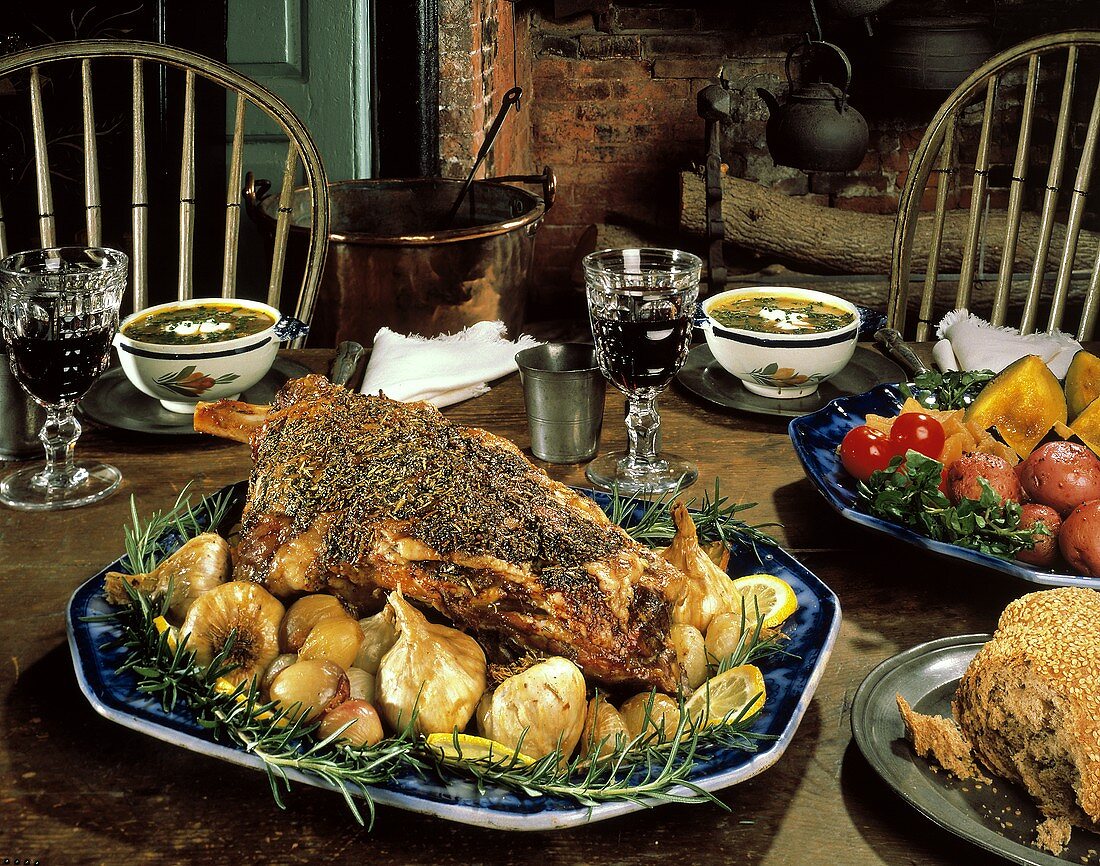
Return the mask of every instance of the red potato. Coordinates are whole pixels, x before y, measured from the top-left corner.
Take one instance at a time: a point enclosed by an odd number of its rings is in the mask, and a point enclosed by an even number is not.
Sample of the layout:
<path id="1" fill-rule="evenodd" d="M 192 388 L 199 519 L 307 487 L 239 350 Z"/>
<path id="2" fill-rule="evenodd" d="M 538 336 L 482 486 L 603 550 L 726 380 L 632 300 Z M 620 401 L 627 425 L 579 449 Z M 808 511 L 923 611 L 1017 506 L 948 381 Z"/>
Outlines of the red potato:
<path id="1" fill-rule="evenodd" d="M 1058 536 L 1062 526 L 1062 519 L 1054 509 L 1037 503 L 1028 503 L 1021 506 L 1021 527 L 1031 527 L 1037 523 L 1041 523 L 1050 531 L 1051 535 L 1037 535 L 1032 549 L 1018 552 L 1016 558 L 1021 561 L 1042 567 L 1051 567 L 1058 558 Z"/>
<path id="2" fill-rule="evenodd" d="M 1086 446 L 1066 441 L 1048 442 L 1038 448 L 1024 461 L 1020 476 L 1020 483 L 1026 494 L 1033 500 L 1053 508 L 1064 518 L 1083 502 L 1100 498 L 1100 461 Z"/>
<path id="3" fill-rule="evenodd" d="M 963 499 L 980 499 L 982 489 L 978 479 L 984 478 L 1002 500 L 1020 501 L 1022 493 L 1020 483 L 1012 466 L 1004 459 L 994 455 L 976 452 L 966 452 L 949 467 L 947 478 L 949 497 L 956 505 Z"/>
<path id="4" fill-rule="evenodd" d="M 1059 546 L 1065 559 L 1076 572 L 1100 578 L 1100 498 L 1079 505 L 1065 520 L 1059 535 Z"/>

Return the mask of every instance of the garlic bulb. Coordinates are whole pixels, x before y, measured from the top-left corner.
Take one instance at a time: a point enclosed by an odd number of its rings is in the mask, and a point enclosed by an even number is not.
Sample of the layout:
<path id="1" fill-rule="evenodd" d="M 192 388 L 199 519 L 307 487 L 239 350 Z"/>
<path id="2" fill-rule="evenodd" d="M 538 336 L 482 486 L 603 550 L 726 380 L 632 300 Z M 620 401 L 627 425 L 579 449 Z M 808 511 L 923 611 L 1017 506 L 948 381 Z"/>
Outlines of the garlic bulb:
<path id="1" fill-rule="evenodd" d="M 670 639 L 677 656 L 683 682 L 691 689 L 695 689 L 705 681 L 708 674 L 705 644 L 703 635 L 695 626 L 681 623 L 672 626 L 670 630 Z"/>
<path id="2" fill-rule="evenodd" d="M 417 610 L 405 601 L 399 590 L 389 594 L 387 602 L 394 615 L 398 639 L 380 660 L 377 673 L 375 703 L 384 718 L 396 732 L 403 730 L 416 713 L 414 728 L 419 734 L 450 733 L 456 728 L 460 731 L 464 729 L 486 687 L 486 661 L 483 651 L 474 639 L 456 629 L 431 623 Z"/>
<path id="3" fill-rule="evenodd" d="M 533 758 L 540 758 L 554 751 L 560 740 L 563 757 L 568 759 L 581 737 L 586 716 L 585 683 L 581 672 L 573 662 L 561 657 L 552 657 L 502 681 L 493 694 L 484 696 L 478 708 L 478 723 L 482 735 L 512 748 L 519 746 L 523 753 Z"/>
<path id="4" fill-rule="evenodd" d="M 193 601 L 204 592 L 227 581 L 231 573 L 230 547 L 226 540 L 214 533 L 203 533 L 191 539 L 164 560 L 152 572 L 129 575 L 110 571 L 106 576 L 106 592 L 108 600 L 115 605 L 129 604 L 129 598 L 122 584 L 124 580 L 151 597 L 161 597 L 172 587 L 168 613 L 175 622 L 181 622 Z"/>
<path id="5" fill-rule="evenodd" d="M 393 645 L 397 638 L 397 633 L 394 623 L 394 614 L 387 605 L 375 615 L 359 620 L 363 636 L 353 665 L 372 674 L 376 674 L 380 660 Z"/>
<path id="6" fill-rule="evenodd" d="M 612 754 L 630 739 L 627 728 L 621 715 L 600 693 L 589 702 L 580 744 L 582 758 L 593 756 L 597 758 Z"/>
<path id="7" fill-rule="evenodd" d="M 660 553 L 662 557 L 683 572 L 685 579 L 672 606 L 671 617 L 673 623 L 687 623 L 705 633 L 710 621 L 720 612 L 740 609 L 740 599 L 729 578 L 700 547 L 695 526 L 685 505 L 677 501 L 670 510 L 678 530 L 670 546 Z"/>
<path id="8" fill-rule="evenodd" d="M 630 738 L 634 738 L 643 733 L 649 735 L 659 730 L 665 740 L 673 738 L 679 724 L 680 710 L 678 702 L 667 694 L 653 692 L 644 692 L 633 696 L 622 703 L 618 710 Z"/>

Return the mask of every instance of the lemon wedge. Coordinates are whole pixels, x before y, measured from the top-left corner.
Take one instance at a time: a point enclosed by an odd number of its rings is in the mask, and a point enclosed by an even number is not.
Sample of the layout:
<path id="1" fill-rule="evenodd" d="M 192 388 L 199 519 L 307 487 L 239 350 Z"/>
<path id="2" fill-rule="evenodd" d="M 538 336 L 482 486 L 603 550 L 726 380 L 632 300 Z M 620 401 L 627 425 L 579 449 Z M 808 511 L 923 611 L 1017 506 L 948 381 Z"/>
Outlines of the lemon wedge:
<path id="1" fill-rule="evenodd" d="M 169 623 L 164 616 L 158 616 L 153 619 L 153 624 L 159 635 L 168 632 L 168 636 L 166 640 L 167 648 L 174 653 L 177 648 L 178 644 L 177 634 L 179 632 L 173 627 Z"/>
<path id="2" fill-rule="evenodd" d="M 798 604 L 795 593 L 791 586 L 781 579 L 773 575 L 760 573 L 737 578 L 733 582 L 734 590 L 745 599 L 746 614 L 751 620 L 755 615 L 755 611 L 758 605 L 764 628 L 776 628 L 797 610 Z"/>
<path id="3" fill-rule="evenodd" d="M 694 724 L 708 726 L 722 723 L 727 717 L 731 720 L 744 720 L 754 715 L 763 708 L 766 696 L 765 683 L 761 671 L 755 665 L 742 665 L 728 670 L 715 676 L 699 687 L 685 703 L 685 710 Z"/>
<path id="4" fill-rule="evenodd" d="M 516 752 L 514 748 L 493 740 L 466 734 L 458 734 L 456 747 L 456 734 L 434 733 L 429 735 L 426 740 L 428 746 L 445 760 L 453 760 L 472 761 L 485 758 L 494 763 L 512 762 L 513 756 L 516 764 L 523 765 L 530 765 L 536 760 L 521 753 Z"/>

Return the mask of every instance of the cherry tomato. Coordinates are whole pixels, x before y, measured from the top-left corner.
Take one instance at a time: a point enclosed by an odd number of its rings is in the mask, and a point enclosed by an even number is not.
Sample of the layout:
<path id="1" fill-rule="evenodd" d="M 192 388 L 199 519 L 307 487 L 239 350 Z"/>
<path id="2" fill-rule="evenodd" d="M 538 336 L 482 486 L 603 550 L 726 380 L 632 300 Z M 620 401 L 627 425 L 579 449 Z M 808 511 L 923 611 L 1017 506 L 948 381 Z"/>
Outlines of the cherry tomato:
<path id="1" fill-rule="evenodd" d="M 863 425 L 852 429 L 845 435 L 840 448 L 840 455 L 843 466 L 851 475 L 861 481 L 867 481 L 875 470 L 885 470 L 895 453 L 890 440 L 885 434 L 870 427 Z"/>
<path id="2" fill-rule="evenodd" d="M 913 450 L 925 456 L 935 459 L 939 457 L 944 447 L 945 437 L 942 425 L 934 418 L 923 413 L 904 413 L 894 420 L 889 438 L 896 453 L 904 455 L 908 450 Z"/>

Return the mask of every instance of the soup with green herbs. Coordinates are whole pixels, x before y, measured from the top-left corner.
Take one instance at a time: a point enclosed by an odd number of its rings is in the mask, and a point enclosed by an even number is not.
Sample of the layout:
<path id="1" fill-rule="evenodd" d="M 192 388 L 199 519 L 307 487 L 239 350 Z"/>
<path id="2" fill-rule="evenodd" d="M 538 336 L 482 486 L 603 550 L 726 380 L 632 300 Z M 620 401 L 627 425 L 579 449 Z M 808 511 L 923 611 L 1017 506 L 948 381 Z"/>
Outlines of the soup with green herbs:
<path id="1" fill-rule="evenodd" d="M 171 345 L 198 345 L 226 341 L 260 333 L 275 324 L 274 317 L 263 310 L 242 306 L 231 302 L 176 305 L 147 313 L 126 324 L 121 332 L 129 338 L 147 343 Z"/>
<path id="2" fill-rule="evenodd" d="M 709 308 L 708 315 L 721 326 L 757 332 L 777 334 L 808 334 L 832 331 L 845 327 L 855 321 L 855 316 L 851 311 L 835 305 L 798 296 L 764 292 L 757 294 L 737 296 L 717 303 Z"/>

